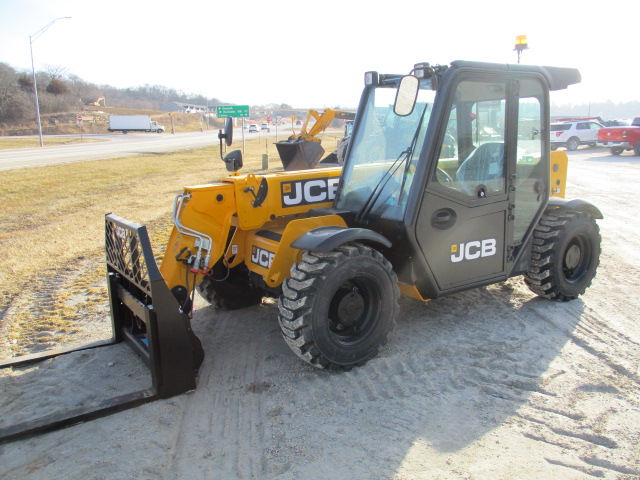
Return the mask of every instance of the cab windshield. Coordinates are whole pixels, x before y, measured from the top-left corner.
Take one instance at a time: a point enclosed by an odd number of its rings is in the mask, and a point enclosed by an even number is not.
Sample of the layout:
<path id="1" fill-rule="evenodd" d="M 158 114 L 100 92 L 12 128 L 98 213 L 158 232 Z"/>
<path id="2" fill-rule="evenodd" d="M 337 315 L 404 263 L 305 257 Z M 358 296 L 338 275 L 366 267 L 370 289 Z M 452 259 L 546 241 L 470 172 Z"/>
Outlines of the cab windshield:
<path id="1" fill-rule="evenodd" d="M 336 202 L 338 208 L 354 211 L 362 218 L 372 215 L 394 219 L 401 219 L 404 214 L 407 198 L 413 179 L 416 164 L 419 158 L 432 109 L 435 93 L 431 88 L 430 80 L 421 81 L 416 104 L 412 112 L 406 116 L 399 116 L 394 113 L 394 104 L 399 78 L 370 90 L 362 116 L 359 120 L 360 124 L 351 139 L 350 156 L 344 165 L 342 191 Z"/>

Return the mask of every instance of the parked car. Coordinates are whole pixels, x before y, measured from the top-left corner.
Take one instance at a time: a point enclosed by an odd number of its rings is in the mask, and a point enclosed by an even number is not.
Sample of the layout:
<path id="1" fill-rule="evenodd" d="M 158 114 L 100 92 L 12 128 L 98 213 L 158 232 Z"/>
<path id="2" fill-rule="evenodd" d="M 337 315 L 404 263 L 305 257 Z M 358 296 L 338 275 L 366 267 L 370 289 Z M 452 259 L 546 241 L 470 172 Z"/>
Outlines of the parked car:
<path id="1" fill-rule="evenodd" d="M 560 147 L 565 147 L 571 151 L 575 150 L 581 145 L 595 146 L 597 141 L 598 130 L 605 127 L 599 123 L 594 121 L 565 121 L 567 122 L 552 123 L 550 127 L 550 133 L 551 149 L 554 150 Z"/>
<path id="2" fill-rule="evenodd" d="M 630 126 L 613 126 L 601 129 L 598 134 L 597 140 L 597 146 L 609 148 L 612 155 L 619 155 L 626 150 L 633 150 L 636 155 L 640 156 L 640 117 L 636 117 Z"/>
<path id="3" fill-rule="evenodd" d="M 258 132 L 259 131 L 258 126 L 257 124 L 250 124 L 249 126 L 248 133 Z"/>

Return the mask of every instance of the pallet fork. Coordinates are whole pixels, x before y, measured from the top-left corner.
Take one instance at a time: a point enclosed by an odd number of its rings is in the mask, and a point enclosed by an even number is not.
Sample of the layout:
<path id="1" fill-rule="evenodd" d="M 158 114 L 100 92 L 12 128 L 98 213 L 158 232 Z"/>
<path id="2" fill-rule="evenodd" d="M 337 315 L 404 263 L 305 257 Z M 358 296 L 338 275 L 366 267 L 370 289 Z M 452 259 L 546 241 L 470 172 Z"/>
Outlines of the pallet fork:
<path id="1" fill-rule="evenodd" d="M 107 276 L 112 322 L 112 339 L 74 348 L 54 350 L 15 358 L 0 362 L 0 368 L 20 367 L 72 352 L 106 346 L 126 341 L 148 366 L 152 377 L 152 386 L 146 389 L 100 401 L 97 407 L 82 407 L 48 415 L 0 429 L 0 443 L 63 428 L 75 424 L 112 414 L 159 399 L 172 397 L 196 388 L 196 375 L 205 356 L 200 341 L 191 328 L 189 316 L 181 310 L 177 300 L 167 287 L 154 259 L 146 228 L 109 213 L 105 218 L 105 243 L 107 262 Z"/>

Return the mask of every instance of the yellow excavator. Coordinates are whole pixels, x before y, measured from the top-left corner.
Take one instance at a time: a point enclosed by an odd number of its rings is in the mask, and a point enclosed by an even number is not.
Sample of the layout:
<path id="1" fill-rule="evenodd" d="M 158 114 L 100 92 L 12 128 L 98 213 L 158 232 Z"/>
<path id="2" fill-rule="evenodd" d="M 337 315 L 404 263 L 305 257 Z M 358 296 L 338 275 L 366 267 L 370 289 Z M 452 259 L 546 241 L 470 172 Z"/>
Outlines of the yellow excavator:
<path id="1" fill-rule="evenodd" d="M 100 103 L 102 100 L 102 106 L 105 107 L 106 107 L 106 101 L 104 97 L 99 97 L 95 102 L 91 102 L 87 105 L 94 106 L 101 106 Z"/>
<path id="2" fill-rule="evenodd" d="M 293 134 L 285 141 L 276 142 L 276 146 L 283 165 L 286 171 L 297 170 L 302 170 L 315 167 L 322 157 L 325 151 L 321 145 L 321 141 L 317 136 L 326 130 L 334 119 L 354 120 L 356 113 L 332 109 L 327 109 L 320 113 L 316 110 L 310 110 L 307 115 L 299 135 Z M 309 122 L 314 119 L 315 123 L 309 128 Z"/>

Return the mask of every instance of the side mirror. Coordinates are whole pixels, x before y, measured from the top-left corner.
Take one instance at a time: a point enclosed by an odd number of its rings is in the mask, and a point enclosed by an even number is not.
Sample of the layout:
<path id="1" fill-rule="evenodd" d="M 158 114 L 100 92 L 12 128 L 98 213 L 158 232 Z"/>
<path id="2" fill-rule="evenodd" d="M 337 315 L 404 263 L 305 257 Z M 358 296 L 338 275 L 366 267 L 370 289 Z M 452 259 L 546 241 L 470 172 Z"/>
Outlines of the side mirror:
<path id="1" fill-rule="evenodd" d="M 233 138 L 233 122 L 231 117 L 227 117 L 225 121 L 224 134 L 222 130 L 219 131 L 218 137 L 220 140 L 222 146 L 222 140 L 225 139 L 226 146 L 231 146 Z"/>
<path id="2" fill-rule="evenodd" d="M 235 172 L 241 169 L 243 165 L 242 153 L 241 150 L 234 150 L 227 154 L 223 159 L 226 165 L 227 171 L 231 172 Z"/>
<path id="3" fill-rule="evenodd" d="M 218 137 L 220 144 L 220 158 L 226 162 L 225 158 L 223 158 L 223 145 L 222 143 L 224 139 L 227 146 L 231 146 L 233 137 L 233 123 L 231 117 L 227 117 L 225 121 L 224 134 L 222 130 L 219 130 Z M 227 163 L 227 169 L 229 169 L 229 165 Z M 235 171 L 234 169 L 229 171 Z"/>
<path id="4" fill-rule="evenodd" d="M 397 89 L 394 105 L 394 113 L 399 116 L 407 116 L 412 113 L 415 106 L 419 88 L 419 79 L 413 75 L 407 75 L 402 78 Z"/>

